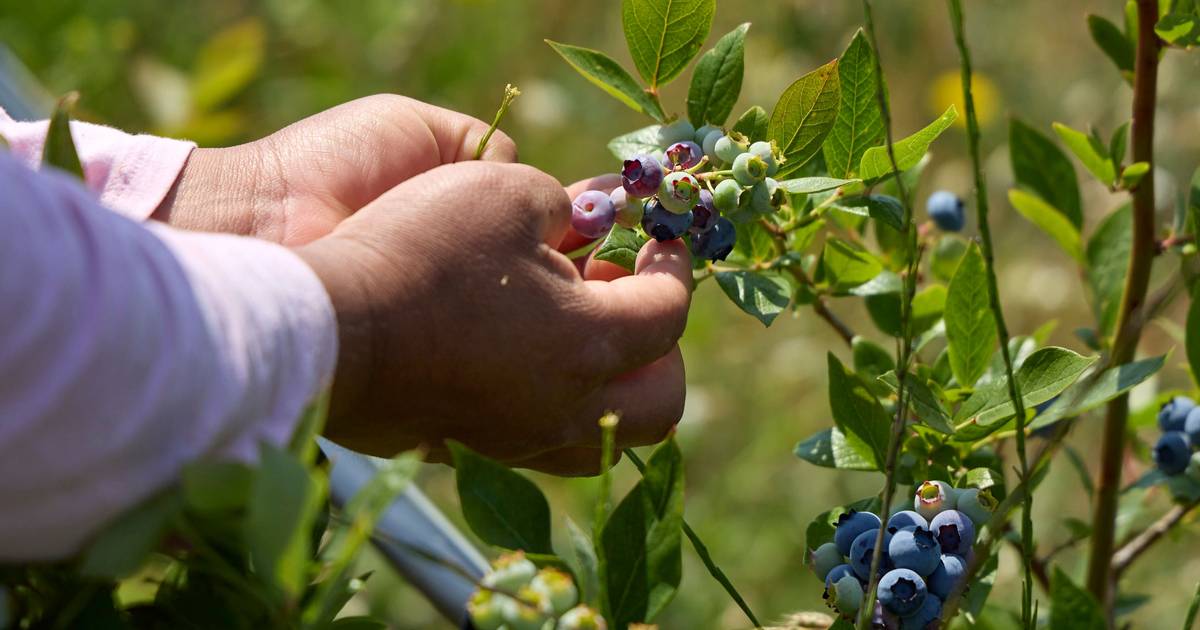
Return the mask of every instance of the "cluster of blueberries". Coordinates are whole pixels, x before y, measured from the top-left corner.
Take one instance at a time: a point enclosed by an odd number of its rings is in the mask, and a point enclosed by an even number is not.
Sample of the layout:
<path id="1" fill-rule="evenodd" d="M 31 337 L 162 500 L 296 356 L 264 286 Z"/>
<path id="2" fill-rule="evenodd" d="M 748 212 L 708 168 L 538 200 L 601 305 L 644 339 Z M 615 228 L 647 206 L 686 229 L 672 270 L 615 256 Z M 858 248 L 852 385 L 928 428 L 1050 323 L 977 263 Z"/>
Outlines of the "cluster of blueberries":
<path id="1" fill-rule="evenodd" d="M 883 629 L 922 630 L 938 628 L 943 602 L 964 579 L 972 557 L 977 528 L 987 523 L 996 504 L 990 494 L 975 488 L 956 489 L 941 481 L 926 481 L 916 489 L 912 510 L 895 510 L 885 525 L 875 513 L 850 511 L 840 516 L 836 526 L 833 542 L 825 543 L 811 553 L 812 570 L 825 582 L 825 598 L 829 606 L 848 619 L 859 613 L 870 574 L 870 567 L 880 529 L 885 526 L 873 627 Z"/>
<path id="2" fill-rule="evenodd" d="M 730 217 L 737 213 L 743 216 L 773 213 L 784 201 L 785 193 L 771 176 L 777 173 L 782 158 L 770 142 L 752 142 L 742 134 L 707 125 L 697 129 L 685 120 L 659 127 L 657 141 L 662 150 L 636 155 L 624 161 L 621 172 L 622 186 L 607 194 L 601 191 L 586 191 L 573 201 L 572 227 L 585 238 L 601 238 L 616 224 L 631 229 L 640 225 L 648 235 L 661 242 L 673 240 L 690 233 L 693 255 L 710 260 L 724 260 L 736 243 L 736 230 Z"/>
<path id="3" fill-rule="evenodd" d="M 1190 398 L 1180 396 L 1172 399 L 1162 406 L 1158 415 L 1158 424 L 1163 433 L 1153 450 L 1153 457 L 1159 469 L 1168 476 L 1175 476 L 1186 473 L 1200 481 L 1200 453 L 1193 452 L 1200 448 L 1200 407 Z"/>
<path id="4" fill-rule="evenodd" d="M 499 556 L 481 582 L 484 587 L 476 591 L 467 605 L 473 626 L 478 630 L 607 630 L 606 622 L 596 611 L 578 602 L 578 591 L 569 575 L 553 568 L 538 569 L 521 551 Z"/>

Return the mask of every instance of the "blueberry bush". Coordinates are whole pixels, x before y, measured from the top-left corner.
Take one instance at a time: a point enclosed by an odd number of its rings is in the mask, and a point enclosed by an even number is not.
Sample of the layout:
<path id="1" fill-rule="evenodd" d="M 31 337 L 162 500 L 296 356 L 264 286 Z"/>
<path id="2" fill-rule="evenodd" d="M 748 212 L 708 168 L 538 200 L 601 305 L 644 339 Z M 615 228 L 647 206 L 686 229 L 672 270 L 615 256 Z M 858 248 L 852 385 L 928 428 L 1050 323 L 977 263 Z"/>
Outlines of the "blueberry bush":
<path id="1" fill-rule="evenodd" d="M 735 112 L 744 81 L 756 66 L 745 62 L 751 24 L 736 26 L 705 50 L 717 9 L 716 0 L 621 0 L 621 21 L 635 75 L 602 51 L 546 40 L 579 75 L 651 123 L 609 141 L 608 170 L 621 176 L 620 188 L 585 192 L 573 200 L 572 227 L 595 242 L 575 253 L 631 268 L 645 242 L 684 239 L 692 252 L 697 291 L 710 279 L 736 307 L 769 328 L 783 313 L 815 317 L 829 327 L 825 361 L 831 426 L 798 439 L 795 464 L 869 477 L 879 485 L 871 497 L 850 496 L 813 517 L 780 561 L 806 565 L 821 582 L 827 611 L 755 610 L 722 568 L 736 558 L 716 558 L 684 517 L 684 455 L 672 437 L 643 460 L 636 451 L 612 452 L 621 410 L 602 417 L 605 463 L 589 529 L 568 520 L 555 548 L 549 500 L 528 477 L 452 443 L 461 516 L 477 538 L 500 553 L 467 607 L 479 630 L 626 628 L 654 622 L 680 590 L 687 546 L 752 626 L 860 628 L 1032 628 L 1191 627 L 1200 603 L 1200 589 L 1185 619 L 1146 616 L 1154 603 L 1121 578 L 1150 548 L 1187 522 L 1200 502 L 1200 418 L 1195 386 L 1162 391 L 1150 404 L 1133 405 L 1129 393 L 1173 363 L 1200 375 L 1200 314 L 1195 236 L 1200 223 L 1200 169 L 1183 195 L 1157 188 L 1155 133 L 1160 60 L 1200 45 L 1200 5 L 1193 0 L 1126 0 L 1122 25 L 1092 14 L 1081 24 L 1131 92 L 1131 116 L 1111 130 L 1032 126 L 1013 116 L 1008 125 L 1009 205 L 1075 263 L 1092 312 L 1073 324 L 1078 351 L 1047 343 L 1058 323 L 1010 332 L 996 272 L 996 259 L 1019 254 L 992 242 L 988 177 L 963 0 L 923 4 L 922 12 L 948 21 L 960 69 L 961 102 L 914 131 L 894 129 L 890 99 L 904 97 L 906 86 L 888 84 L 872 2 L 861 0 L 862 27 L 828 55 L 837 57 L 796 78 L 774 102 Z M 289 450 L 264 448 L 260 465 L 198 464 L 186 470 L 181 484 L 110 526 L 78 559 L 61 565 L 7 567 L 2 576 L 12 625 L 175 626 L 379 627 L 378 620 L 338 614 L 369 578 L 351 570 L 383 507 L 411 481 L 420 456 L 401 453 L 346 507 L 328 506 L 325 471 L 311 442 L 323 418 L 320 403 L 307 414 Z M 969 196 L 942 189 L 917 200 L 932 146 L 955 124 L 964 126 L 973 187 Z M 1057 461 L 1075 470 L 1092 509 L 1091 520 L 1033 521 L 1034 503 Z M 1182 352 L 1140 355 L 1142 334 L 1175 303 L 1188 303 L 1185 322 L 1173 324 Z M 50 126 L 46 162 L 79 173 L 66 126 L 67 100 Z M 1146 524 L 1128 525 L 1131 499 L 1148 490 L 1168 494 L 1174 504 Z M 1019 604 L 991 601 L 1005 547 L 1015 550 Z M 1085 212 L 1079 169 L 1122 202 L 1110 212 Z M 641 478 L 615 500 L 611 466 L 622 453 Z M 876 331 L 861 335 L 835 313 L 852 301 L 862 305 Z M 1065 442 L 1077 431 L 1101 435 L 1098 452 L 1085 456 Z M 685 101 L 664 104 L 664 88 L 692 68 Z M 1133 430 L 1158 422 L 1162 437 L 1145 449 Z M 1063 563 L 1063 551 L 1086 544 L 1086 566 Z M 518 93 L 509 88 L 494 126 Z"/>

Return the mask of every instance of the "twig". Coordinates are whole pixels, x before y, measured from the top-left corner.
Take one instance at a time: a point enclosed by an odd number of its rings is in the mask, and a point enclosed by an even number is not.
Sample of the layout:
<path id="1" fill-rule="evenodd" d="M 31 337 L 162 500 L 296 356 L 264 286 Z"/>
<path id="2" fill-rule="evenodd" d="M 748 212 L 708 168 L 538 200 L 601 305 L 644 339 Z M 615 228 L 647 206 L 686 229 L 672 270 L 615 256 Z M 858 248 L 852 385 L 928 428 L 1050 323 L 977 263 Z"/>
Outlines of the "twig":
<path id="1" fill-rule="evenodd" d="M 1104 610 L 1111 626 L 1115 598 L 1110 591 L 1117 505 L 1129 410 L 1129 399 L 1126 393 L 1109 402 L 1106 411 L 1087 577 L 1087 588 Z M 1143 326 L 1132 317 L 1145 302 L 1156 245 L 1155 239 L 1155 193 L 1153 177 L 1145 177 L 1133 192 L 1133 230 L 1131 254 L 1112 353 L 1112 364 L 1119 365 L 1133 359 Z M 1138 27 L 1131 136 L 1134 162 L 1154 163 L 1154 123 L 1160 41 L 1154 30 L 1158 17 L 1159 0 L 1137 0 Z"/>
<path id="2" fill-rule="evenodd" d="M 744 599 L 723 571 L 712 558 L 705 544 L 687 522 L 682 520 L 682 530 L 688 538 L 700 559 L 711 575 L 724 589 L 754 625 L 755 629 L 763 627 Z M 641 474 L 645 472 L 645 464 L 632 449 L 624 449 L 624 454 L 635 466 Z"/>
<path id="3" fill-rule="evenodd" d="M 503 117 L 514 100 L 521 94 L 519 89 L 509 83 L 505 87 L 501 103 L 488 129 L 482 137 L 479 142 L 473 157 L 474 160 L 479 160 L 482 156 L 490 139 L 498 127 Z"/>
<path id="4" fill-rule="evenodd" d="M 839 336 L 847 345 L 851 345 L 856 335 L 853 330 L 830 310 L 823 296 L 817 295 L 814 299 L 812 306 L 815 313 L 824 320 L 837 332 Z M 812 287 L 813 283 L 801 267 L 795 265 L 788 265 L 785 269 L 799 282 Z"/>
<path id="5" fill-rule="evenodd" d="M 1117 578 L 1135 561 L 1156 542 L 1159 540 L 1195 508 L 1200 505 L 1200 501 L 1193 501 L 1186 504 L 1177 505 L 1135 537 L 1116 551 L 1113 555 L 1111 564 L 1113 572 Z"/>
<path id="6" fill-rule="evenodd" d="M 1187 612 L 1182 630 L 1192 630 L 1198 612 L 1200 612 L 1200 583 L 1198 583 Z"/>

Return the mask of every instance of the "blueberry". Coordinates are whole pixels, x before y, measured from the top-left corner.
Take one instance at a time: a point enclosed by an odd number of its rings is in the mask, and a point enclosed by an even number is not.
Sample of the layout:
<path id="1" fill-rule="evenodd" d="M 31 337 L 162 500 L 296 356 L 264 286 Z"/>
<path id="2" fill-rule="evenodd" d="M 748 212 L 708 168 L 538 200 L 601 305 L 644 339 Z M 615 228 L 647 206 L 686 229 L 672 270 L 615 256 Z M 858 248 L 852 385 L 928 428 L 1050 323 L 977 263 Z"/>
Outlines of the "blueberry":
<path id="1" fill-rule="evenodd" d="M 607 625 L 603 618 L 598 613 L 587 606 L 582 604 L 570 610 L 559 618 L 557 626 L 555 626 L 555 630 L 606 630 Z"/>
<path id="2" fill-rule="evenodd" d="M 969 552 L 974 544 L 975 536 L 975 529 L 971 520 L 964 514 L 957 510 L 947 510 L 936 515 L 930 522 L 930 529 L 940 544 L 943 553 L 964 555 Z"/>
<path id="3" fill-rule="evenodd" d="M 768 165 L 761 157 L 749 152 L 738 155 L 733 161 L 732 169 L 734 178 L 739 183 L 745 186 L 751 186 L 764 180 L 767 174 Z"/>
<path id="4" fill-rule="evenodd" d="M 704 124 L 703 126 L 697 127 L 693 136 L 691 139 L 696 143 L 700 145 L 703 145 L 705 139 L 714 132 L 719 132 L 723 133 L 720 127 L 709 124 Z"/>
<path id="5" fill-rule="evenodd" d="M 691 226 L 693 219 L 691 211 L 684 214 L 677 214 L 669 211 L 658 200 L 649 200 L 646 205 L 646 210 L 642 220 L 642 226 L 645 232 L 660 242 L 670 241 L 681 237 Z"/>
<path id="6" fill-rule="evenodd" d="M 847 576 L 854 577 L 857 579 L 853 570 L 848 564 L 840 564 L 833 568 L 826 576 L 824 580 L 825 582 L 826 596 L 828 596 L 831 588 L 836 582 Z"/>
<path id="7" fill-rule="evenodd" d="M 677 142 L 692 141 L 696 133 L 694 126 L 688 120 L 684 119 L 668 125 L 664 125 L 659 128 L 657 136 L 658 145 L 664 148 Z"/>
<path id="8" fill-rule="evenodd" d="M 691 174 L 684 172 L 672 172 L 664 177 L 660 186 L 658 198 L 662 205 L 668 210 L 677 214 L 690 214 L 694 205 L 700 201 L 701 186 L 698 180 Z"/>
<path id="9" fill-rule="evenodd" d="M 713 195 L 706 189 L 701 189 L 698 202 L 692 207 L 693 217 L 693 223 L 689 231 L 694 236 L 706 232 L 715 226 L 720 215 L 715 208 L 713 201 Z"/>
<path id="10" fill-rule="evenodd" d="M 906 527 L 913 527 L 928 528 L 928 521 L 915 511 L 907 510 L 903 510 L 897 512 L 890 517 L 887 523 L 887 527 L 890 532 L 894 533 Z"/>
<path id="11" fill-rule="evenodd" d="M 1190 412 L 1196 408 L 1196 403 L 1190 398 L 1179 396 L 1173 398 L 1162 406 L 1158 415 L 1158 425 L 1163 432 L 1174 431 L 1184 431 L 1187 417 Z"/>
<path id="12" fill-rule="evenodd" d="M 917 488 L 914 499 L 914 510 L 928 520 L 945 510 L 954 508 L 956 504 L 953 489 L 949 484 L 941 481 L 926 481 Z"/>
<path id="13" fill-rule="evenodd" d="M 668 167 L 672 169 L 688 169 L 699 164 L 704 154 L 703 149 L 696 143 L 689 140 L 672 144 L 667 148 L 666 153 Z"/>
<path id="14" fill-rule="evenodd" d="M 571 227 L 582 236 L 589 239 L 595 239 L 604 236 L 611 229 L 616 217 L 616 208 L 609 194 L 599 191 L 592 190 L 581 193 L 572 203 Z"/>
<path id="15" fill-rule="evenodd" d="M 742 191 L 742 186 L 737 182 L 731 179 L 727 179 L 720 182 L 716 187 L 714 193 L 714 205 L 720 212 L 725 213 L 732 212 L 737 209 Z"/>
<path id="16" fill-rule="evenodd" d="M 507 598 L 503 601 L 502 612 L 505 621 L 505 625 L 508 630 L 541 630 L 553 613 L 549 603 L 544 595 L 527 585 L 516 592 L 519 599 Z"/>
<path id="17" fill-rule="evenodd" d="M 740 134 L 735 133 L 726 135 L 718 140 L 714 143 L 714 150 L 719 158 L 726 163 L 733 163 L 739 155 L 746 152 L 748 148 L 748 144 L 745 137 Z"/>
<path id="18" fill-rule="evenodd" d="M 638 155 L 623 162 L 622 174 L 622 186 L 630 196 L 642 198 L 649 197 L 657 193 L 664 176 L 664 172 L 660 161 L 651 155 Z"/>
<path id="19" fill-rule="evenodd" d="M 491 570 L 486 574 L 482 580 L 483 585 L 505 591 L 514 592 L 528 584 L 537 573 L 537 567 L 520 551 L 503 554 L 493 562 Z"/>
<path id="20" fill-rule="evenodd" d="M 895 532 L 888 546 L 888 555 L 893 565 L 898 568 L 907 568 L 922 576 L 927 576 L 933 572 L 940 563 L 941 550 L 940 545 L 933 535 L 928 529 L 916 527 L 907 527 Z"/>
<path id="21" fill-rule="evenodd" d="M 743 200 L 749 209 L 760 214 L 769 214 L 775 211 L 783 202 L 783 192 L 774 179 L 769 177 L 753 185 L 748 194 Z"/>
<path id="22" fill-rule="evenodd" d="M 858 512 L 853 509 L 839 516 L 835 529 L 834 540 L 840 553 L 844 556 L 849 555 L 851 546 L 858 535 L 866 531 L 881 528 L 881 520 L 875 514 L 868 512 Z"/>
<path id="23" fill-rule="evenodd" d="M 900 630 L 926 630 L 931 628 L 937 629 L 942 610 L 942 600 L 930 594 L 926 596 L 920 608 L 912 614 L 901 618 Z"/>
<path id="24" fill-rule="evenodd" d="M 767 175 L 772 177 L 778 170 L 778 164 L 775 158 L 773 148 L 771 142 L 760 141 L 752 144 L 748 147 L 748 152 L 756 155 L 763 159 L 767 166 Z"/>
<path id="25" fill-rule="evenodd" d="M 1186 470 L 1186 473 L 1192 481 L 1200 482 L 1200 451 L 1192 454 L 1190 461 Z"/>
<path id="26" fill-rule="evenodd" d="M 1186 418 L 1184 426 L 1184 431 L 1188 436 L 1193 448 L 1200 448 L 1200 408 L 1196 408 L 1189 412 Z"/>
<path id="27" fill-rule="evenodd" d="M 989 492 L 974 488 L 959 490 L 956 502 L 958 511 L 964 513 L 978 529 L 988 523 L 997 505 L 995 498 Z"/>
<path id="28" fill-rule="evenodd" d="M 712 228 L 702 233 L 693 236 L 692 243 L 692 250 L 694 255 L 699 258 L 715 261 L 720 260 L 725 260 L 732 251 L 736 243 L 736 229 L 733 223 L 724 217 L 720 217 Z"/>
<path id="29" fill-rule="evenodd" d="M 1191 445 L 1187 435 L 1180 431 L 1169 431 L 1163 434 L 1153 449 L 1153 457 L 1159 469 L 1168 476 L 1173 476 L 1181 474 L 1187 469 L 1191 455 Z"/>
<path id="30" fill-rule="evenodd" d="M 951 554 L 943 554 L 939 565 L 929 577 L 927 582 L 929 593 L 944 600 L 965 577 L 967 572 L 968 563 L 964 557 Z"/>
<path id="31" fill-rule="evenodd" d="M 846 616 L 853 616 L 861 606 L 864 593 L 862 584 L 855 576 L 845 576 L 837 581 L 830 590 L 830 603 L 841 613 Z"/>
<path id="32" fill-rule="evenodd" d="M 622 186 L 613 190 L 610 194 L 610 199 L 613 203 L 616 213 L 616 223 L 623 227 L 631 229 L 637 226 L 640 222 L 644 213 L 643 204 L 635 198 L 632 203 L 627 192 Z"/>
<path id="33" fill-rule="evenodd" d="M 962 230 L 965 224 L 964 202 L 953 193 L 944 190 L 933 193 L 927 201 L 927 211 L 930 217 L 940 229 L 949 232 L 957 232 Z"/>
<path id="34" fill-rule="evenodd" d="M 862 533 L 853 541 L 849 555 L 849 563 L 858 577 L 864 581 L 870 578 L 870 569 L 878 536 L 880 530 L 876 528 Z M 883 553 L 880 559 L 879 571 L 881 573 L 892 568 L 887 552 L 893 535 L 885 532 L 883 543 Z"/>
<path id="35" fill-rule="evenodd" d="M 831 542 L 827 542 L 810 552 L 810 564 L 812 569 L 819 579 L 824 580 L 835 567 L 843 564 L 844 560 L 842 555 L 838 550 L 836 544 Z"/>
<path id="36" fill-rule="evenodd" d="M 725 162 L 719 156 L 716 151 L 716 145 L 719 140 L 724 137 L 724 133 L 720 130 L 716 129 L 700 140 L 700 143 L 705 155 L 709 157 L 710 162 L 715 163 L 720 163 Z"/>
<path id="37" fill-rule="evenodd" d="M 875 608 L 871 623 L 872 630 L 900 630 L 900 618 L 890 611 L 883 607 L 878 600 L 875 603 Z"/>
<path id="38" fill-rule="evenodd" d="M 478 630 L 497 630 L 504 625 L 504 619 L 501 611 L 503 600 L 508 598 L 502 595 L 496 595 L 491 591 L 479 589 L 471 597 L 467 604 L 467 610 L 474 628 Z"/>
<path id="39" fill-rule="evenodd" d="M 927 590 L 925 582 L 918 574 L 908 569 L 893 569 L 884 575 L 879 581 L 877 594 L 880 602 L 884 608 L 902 617 L 913 614 L 920 610 L 927 595 Z"/>
<path id="40" fill-rule="evenodd" d="M 548 567 L 540 570 L 530 583 L 530 588 L 540 593 L 550 605 L 551 609 L 555 615 L 563 614 L 574 606 L 578 602 L 579 593 L 570 576 L 564 572 Z"/>

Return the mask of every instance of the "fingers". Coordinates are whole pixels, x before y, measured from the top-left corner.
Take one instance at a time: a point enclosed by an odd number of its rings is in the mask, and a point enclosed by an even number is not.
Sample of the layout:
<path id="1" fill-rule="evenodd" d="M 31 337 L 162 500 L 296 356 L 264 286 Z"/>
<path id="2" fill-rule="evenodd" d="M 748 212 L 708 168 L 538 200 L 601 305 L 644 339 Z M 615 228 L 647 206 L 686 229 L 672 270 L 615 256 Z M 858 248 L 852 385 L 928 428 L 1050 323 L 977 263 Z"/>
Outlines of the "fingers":
<path id="1" fill-rule="evenodd" d="M 410 108 L 422 118 L 438 144 L 442 164 L 472 160 L 479 143 L 489 128 L 489 124 L 464 114 L 411 99 L 404 98 Z M 512 162 L 517 161 L 517 151 L 515 143 L 502 131 L 497 129 L 493 133 L 480 158 L 485 161 Z"/>
<path id="2" fill-rule="evenodd" d="M 658 443 L 666 437 L 682 416 L 686 390 L 684 365 L 679 347 L 675 345 L 662 357 L 644 366 L 621 375 L 607 383 L 590 398 L 579 417 L 584 419 L 577 423 L 577 428 L 568 432 L 568 446 L 596 447 L 600 444 L 601 434 L 597 420 L 607 412 L 616 412 L 621 416 L 616 431 L 617 449 Z"/>

